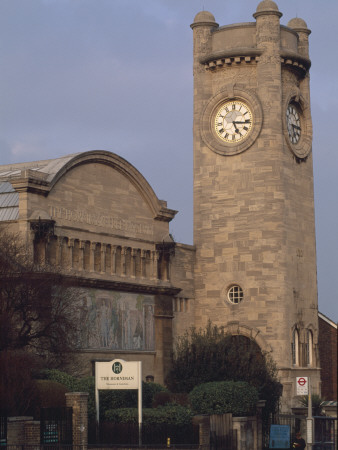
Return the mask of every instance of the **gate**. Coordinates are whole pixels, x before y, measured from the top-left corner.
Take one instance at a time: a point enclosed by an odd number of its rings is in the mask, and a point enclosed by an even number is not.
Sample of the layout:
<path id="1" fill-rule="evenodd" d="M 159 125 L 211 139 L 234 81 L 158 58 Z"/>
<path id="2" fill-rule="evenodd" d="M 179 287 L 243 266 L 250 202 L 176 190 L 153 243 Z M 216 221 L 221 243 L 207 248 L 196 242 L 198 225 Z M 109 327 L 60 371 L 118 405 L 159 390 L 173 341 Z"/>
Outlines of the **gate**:
<path id="1" fill-rule="evenodd" d="M 306 425 L 306 417 L 301 415 L 285 414 L 277 414 L 272 417 L 269 420 L 265 425 L 263 431 L 263 449 L 269 449 L 269 439 L 270 427 L 272 424 L 277 425 L 288 425 L 290 428 L 290 437 L 291 443 L 295 437 L 297 432 L 302 431 L 305 435 Z"/>
<path id="2" fill-rule="evenodd" d="M 199 442 L 199 429 L 198 425 L 182 425 L 158 424 L 142 424 L 142 446 L 165 446 L 169 441 L 171 446 L 190 448 L 198 448 Z M 98 436 L 96 436 L 95 428 L 94 424 L 90 424 L 89 429 L 89 445 L 92 446 L 105 444 L 131 447 L 129 446 L 137 447 L 139 440 L 139 428 L 138 424 L 132 423 L 122 423 L 102 422 L 100 424 Z M 98 437 L 100 444 L 96 440 Z"/>
<path id="3" fill-rule="evenodd" d="M 1 416 L 0 414 L 0 446 L 5 446 L 7 442 L 7 416 Z"/>
<path id="4" fill-rule="evenodd" d="M 337 418 L 329 417 L 320 417 L 314 417 L 314 441 L 313 450 L 336 450 L 337 446 Z"/>
<path id="5" fill-rule="evenodd" d="M 230 412 L 229 414 L 215 415 L 210 415 L 210 442 L 212 450 L 225 449 L 230 450 L 237 449 L 237 435 L 236 430 L 232 430 L 232 415 Z"/>
<path id="6" fill-rule="evenodd" d="M 40 419 L 41 423 L 40 430 L 40 436 L 41 444 L 53 444 L 72 445 L 72 408 L 66 407 L 60 407 L 56 408 L 42 408 L 40 414 Z"/>

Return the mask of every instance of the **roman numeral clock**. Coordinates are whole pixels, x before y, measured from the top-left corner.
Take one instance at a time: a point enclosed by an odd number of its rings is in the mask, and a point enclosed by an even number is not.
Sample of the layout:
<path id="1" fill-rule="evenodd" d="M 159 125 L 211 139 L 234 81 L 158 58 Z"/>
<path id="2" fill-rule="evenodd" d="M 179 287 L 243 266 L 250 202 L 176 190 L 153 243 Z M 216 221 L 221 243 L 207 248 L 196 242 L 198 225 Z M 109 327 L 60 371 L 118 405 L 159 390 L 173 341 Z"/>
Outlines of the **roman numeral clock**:
<path id="1" fill-rule="evenodd" d="M 235 99 L 234 101 L 229 101 L 221 106 L 216 114 L 215 123 L 215 130 L 217 135 L 226 142 L 231 143 L 238 143 L 250 133 L 252 126 L 252 114 L 250 108 L 244 103 Z"/>

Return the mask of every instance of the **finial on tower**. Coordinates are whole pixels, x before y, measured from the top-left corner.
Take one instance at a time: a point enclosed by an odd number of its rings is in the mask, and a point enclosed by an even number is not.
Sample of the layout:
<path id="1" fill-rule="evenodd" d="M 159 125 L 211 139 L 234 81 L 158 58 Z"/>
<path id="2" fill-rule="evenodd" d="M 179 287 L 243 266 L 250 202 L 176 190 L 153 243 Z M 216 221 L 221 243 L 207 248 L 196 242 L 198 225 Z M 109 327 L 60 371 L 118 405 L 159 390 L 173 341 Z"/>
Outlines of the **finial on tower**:
<path id="1" fill-rule="evenodd" d="M 212 13 L 204 10 L 196 14 L 193 24 L 192 23 L 191 28 L 193 28 L 197 26 L 209 26 L 218 27 L 218 25 L 215 21 L 215 18 Z"/>
<path id="2" fill-rule="evenodd" d="M 264 15 L 271 14 L 277 15 L 281 18 L 282 14 L 279 10 L 277 5 L 274 1 L 270 0 L 262 0 L 258 5 L 255 13 L 253 14 L 254 18 L 255 18 L 260 15 Z"/>

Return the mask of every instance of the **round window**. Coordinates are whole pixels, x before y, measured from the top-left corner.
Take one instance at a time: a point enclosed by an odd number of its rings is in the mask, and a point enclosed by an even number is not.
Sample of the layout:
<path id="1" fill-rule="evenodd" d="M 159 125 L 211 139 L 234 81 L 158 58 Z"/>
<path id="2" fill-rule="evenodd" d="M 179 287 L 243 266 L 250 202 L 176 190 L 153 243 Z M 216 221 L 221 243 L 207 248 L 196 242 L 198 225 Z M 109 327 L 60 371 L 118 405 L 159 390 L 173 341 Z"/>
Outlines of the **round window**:
<path id="1" fill-rule="evenodd" d="M 243 292 L 242 288 L 238 285 L 232 285 L 228 290 L 228 299 L 231 303 L 236 304 L 237 304 L 243 300 Z"/>

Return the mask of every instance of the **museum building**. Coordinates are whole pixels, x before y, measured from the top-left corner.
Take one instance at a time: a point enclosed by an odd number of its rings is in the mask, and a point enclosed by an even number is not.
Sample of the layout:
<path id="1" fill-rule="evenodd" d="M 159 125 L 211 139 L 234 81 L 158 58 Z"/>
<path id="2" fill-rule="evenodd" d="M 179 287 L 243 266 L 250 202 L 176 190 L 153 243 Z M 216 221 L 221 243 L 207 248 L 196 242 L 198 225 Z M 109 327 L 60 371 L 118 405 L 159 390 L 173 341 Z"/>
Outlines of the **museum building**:
<path id="1" fill-rule="evenodd" d="M 34 261 L 58 267 L 74 280 L 74 285 L 81 287 L 80 310 L 82 329 L 79 352 L 90 374 L 95 361 L 108 361 L 115 358 L 143 361 L 143 378 L 151 374 L 156 382 L 163 383 L 170 366 L 174 340 L 191 326 L 205 327 L 209 321 L 222 326 L 232 335 L 242 335 L 255 341 L 264 352 L 270 352 L 277 363 L 283 387 L 283 410 L 296 406 L 296 376 L 310 376 L 314 392 L 320 393 L 320 377 L 312 157 L 312 126 L 310 108 L 308 36 L 311 32 L 301 18 L 291 19 L 286 27 L 280 24 L 281 12 L 272 0 L 264 0 L 258 4 L 253 22 L 219 26 L 211 13 L 204 11 L 197 14 L 192 25 L 194 44 L 194 109 L 193 113 L 194 173 L 194 246 L 173 242 L 168 225 L 177 213 L 159 200 L 147 181 L 130 163 L 114 153 L 98 150 L 74 154 L 50 160 L 0 166 L 0 222 L 20 234 L 30 246 Z"/>

